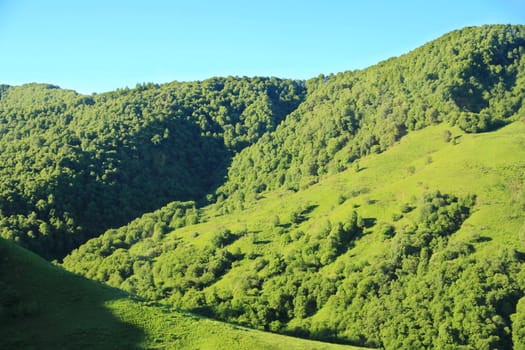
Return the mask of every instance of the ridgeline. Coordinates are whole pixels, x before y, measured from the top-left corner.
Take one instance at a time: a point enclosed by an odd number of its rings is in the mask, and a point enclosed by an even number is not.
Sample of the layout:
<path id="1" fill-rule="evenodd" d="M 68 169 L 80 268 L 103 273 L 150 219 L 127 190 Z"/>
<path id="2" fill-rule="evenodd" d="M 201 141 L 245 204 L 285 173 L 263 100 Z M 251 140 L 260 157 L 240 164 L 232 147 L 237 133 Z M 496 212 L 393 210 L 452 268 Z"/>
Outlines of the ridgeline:
<path id="1" fill-rule="evenodd" d="M 525 26 L 493 25 L 456 30 L 409 53 L 365 69 L 298 81 L 269 78 L 216 78 L 192 83 L 148 84 L 101 95 L 85 96 L 48 85 L 4 86 L 0 89 L 0 234 L 49 259 L 62 259 L 66 269 L 167 307 L 257 329 L 342 344 L 384 348 L 525 348 Z"/>

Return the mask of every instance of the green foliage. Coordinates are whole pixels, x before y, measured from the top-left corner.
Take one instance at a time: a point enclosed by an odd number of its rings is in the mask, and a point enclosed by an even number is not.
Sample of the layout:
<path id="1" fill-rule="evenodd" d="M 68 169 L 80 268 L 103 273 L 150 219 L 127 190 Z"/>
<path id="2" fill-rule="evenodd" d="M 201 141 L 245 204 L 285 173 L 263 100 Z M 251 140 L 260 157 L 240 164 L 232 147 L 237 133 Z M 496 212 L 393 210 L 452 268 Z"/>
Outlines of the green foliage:
<path id="1" fill-rule="evenodd" d="M 392 238 L 395 234 L 395 228 L 391 224 L 384 222 L 382 223 L 380 223 L 377 228 L 377 232 L 385 239 L 387 239 Z"/>
<path id="2" fill-rule="evenodd" d="M 0 233 L 50 257 L 60 255 L 91 236 L 106 230 L 103 235 L 85 242 L 62 261 L 69 270 L 163 304 L 254 328 L 326 340 L 383 348 L 506 348 L 522 346 L 524 278 L 523 212 L 524 124 L 518 120 L 524 109 L 524 26 L 486 26 L 455 31 L 408 54 L 366 69 L 298 82 L 273 79 L 217 78 L 195 83 L 147 85 L 96 96 L 81 96 L 49 86 L 31 85 L 20 88 L 0 88 L 0 114 L 5 127 L 0 130 L 1 161 L 7 165 L 0 169 Z M 31 317 L 42 312 L 42 304 L 27 303 L 18 286 L 1 281 L 0 317 Z M 155 323 L 143 328 L 144 317 L 132 316 L 141 329 L 164 328 Z M 203 198 L 216 203 L 203 207 Z M 197 341 L 188 347 L 199 348 L 203 344 Z M 145 307 L 143 312 L 159 315 Z"/>
<path id="3" fill-rule="evenodd" d="M 443 238 L 455 232 L 469 215 L 473 200 L 469 197 L 462 199 L 437 192 L 424 195 L 420 201 L 418 220 L 411 231 L 406 231 L 394 237 L 394 226 L 385 223 L 375 226 L 374 231 L 382 237 L 392 239 L 392 250 L 364 270 L 346 271 L 350 266 L 342 267 L 337 277 L 325 277 L 321 272 L 321 268 L 331 264 L 353 247 L 353 243 L 361 237 L 363 228 L 359 226 L 360 219 L 356 211 L 349 212 L 343 222 L 325 223 L 314 232 L 296 238 L 298 245 L 285 256 L 274 253 L 259 257 L 232 252 L 223 248 L 234 243 L 238 236 L 225 228 L 213 234 L 209 240 L 211 245 L 200 248 L 184 241 L 160 241 L 150 244 L 143 240 L 137 248 L 128 249 L 118 248 L 102 254 L 106 256 L 102 261 L 95 255 L 88 259 L 89 245 L 109 240 L 111 246 L 116 247 L 124 234 L 107 232 L 102 239 L 89 241 L 81 250 L 66 258 L 65 263 L 70 268 L 85 275 L 149 298 L 162 300 L 178 307 L 197 311 L 221 319 L 267 330 L 285 330 L 295 334 L 309 335 L 312 330 L 305 326 L 301 326 L 293 331 L 286 326 L 313 316 L 327 304 L 328 300 L 336 304 L 341 292 L 355 290 L 354 300 L 346 296 L 338 311 L 352 322 L 346 326 L 346 332 L 366 329 L 362 322 L 368 320 L 369 304 L 364 304 L 362 298 L 378 299 L 377 303 L 393 303 L 395 298 L 380 290 L 393 288 L 393 284 L 401 275 L 413 284 L 417 280 L 409 279 L 430 264 L 431 255 L 435 257 L 433 261 L 454 260 L 473 253 L 468 245 L 447 245 Z M 232 289 L 218 293 L 216 289 L 210 289 L 222 277 L 227 275 L 237 261 L 241 262 L 253 259 L 252 273 L 234 284 Z M 372 328 L 366 332 L 367 345 L 387 344 Z M 148 254 L 147 248 L 158 245 L 159 255 Z M 338 328 L 331 326 L 329 331 L 323 338 L 335 336 Z M 424 344 L 416 341 L 408 344 L 405 338 L 403 345 L 414 346 Z M 142 226 L 139 220 L 127 228 Z M 346 285 L 351 281 L 357 281 L 354 287 Z M 298 212 L 308 212 L 303 205 Z M 160 212 L 155 217 L 166 216 Z M 253 244 L 259 244 L 256 239 Z"/>
<path id="4" fill-rule="evenodd" d="M 517 304 L 516 308 L 516 312 L 512 316 L 512 337 L 514 349 L 521 350 L 525 349 L 525 298 L 522 297 Z"/>
<path id="5" fill-rule="evenodd" d="M 523 123 L 516 122 L 495 132 L 478 135 L 460 134 L 462 142 L 455 146 L 442 142 L 442 132 L 450 126 L 434 126 L 407 136 L 406 140 L 388 151 L 362 158 L 363 171 L 350 170 L 321 180 L 319 184 L 305 190 L 269 193 L 255 205 L 224 215 L 216 204 L 199 209 L 200 224 L 180 227 L 155 238 L 139 239 L 128 247 L 120 243 L 132 227 L 142 232 L 168 222 L 177 210 L 164 208 L 88 242 L 64 260 L 64 265 L 71 270 L 154 300 L 226 321 L 264 330 L 365 346 L 392 348 L 444 348 L 470 345 L 476 348 L 509 348 L 518 339 L 521 312 L 516 303 L 525 294 L 520 229 L 523 224 L 523 211 L 518 211 L 521 185 Z M 405 164 L 417 164 L 417 175 L 407 177 Z M 400 219 L 392 223 L 392 214 L 403 213 Z M 433 164 L 426 163 L 430 149 L 432 153 Z M 341 193 L 348 199 L 340 202 Z"/>
<path id="6" fill-rule="evenodd" d="M 3 237 L 14 240 L 48 258 L 60 258 L 89 238 L 100 234 L 109 228 L 121 226 L 138 216 L 175 200 L 201 200 L 221 182 L 231 156 L 276 127 L 302 100 L 305 89 L 300 82 L 261 78 L 216 78 L 194 83 L 171 83 L 160 86 L 151 84 L 99 95 L 86 96 L 47 85 L 32 84 L 19 87 L 3 87 L 0 102 L 0 161 L 3 165 L 0 170 L 0 232 Z M 196 223 L 198 218 L 186 216 L 187 223 Z"/>
<path id="7" fill-rule="evenodd" d="M 263 193 L 277 189 L 300 190 L 315 184 L 324 176 L 342 171 L 354 162 L 356 170 L 362 170 L 357 158 L 387 150 L 409 131 L 444 121 L 457 125 L 469 133 L 492 130 L 517 118 L 523 107 L 524 59 L 524 31 L 522 26 L 496 26 L 465 28 L 448 34 L 406 55 L 385 61 L 365 70 L 315 78 L 307 82 L 262 78 L 214 78 L 200 82 L 138 85 L 135 89 L 123 89 L 99 95 L 84 96 L 49 85 L 32 84 L 21 87 L 2 86 L 0 92 L 0 148 L 0 162 L 4 165 L 0 170 L 0 234 L 50 258 L 61 258 L 76 246 L 112 227 L 119 227 L 145 212 L 157 209 L 173 200 L 192 200 L 202 203 L 205 198 L 217 198 L 223 213 L 244 209 L 247 203 L 263 198 Z M 196 217 L 186 217 L 188 225 L 197 222 Z"/>
<path id="8" fill-rule="evenodd" d="M 275 130 L 235 157 L 228 171 L 228 180 L 217 192 L 236 201 L 240 198 L 233 193 L 242 192 L 246 200 L 253 198 L 248 194 L 255 189 L 275 190 L 280 188 L 301 189 L 317 183 L 322 176 L 345 170 L 352 161 L 369 154 L 381 152 L 389 148 L 410 131 L 420 129 L 432 124 L 446 121 L 461 128 L 465 131 L 474 133 L 493 130 L 517 118 L 519 110 L 523 105 L 525 77 L 525 30 L 523 26 L 495 26 L 468 28 L 450 33 L 403 56 L 387 60 L 365 70 L 340 73 L 326 77 L 313 79 L 307 82 L 309 90 L 305 101 Z"/>
<path id="9" fill-rule="evenodd" d="M 223 348 L 245 350 L 256 349 L 350 349 L 354 348 L 260 332 L 205 319 L 164 306 L 132 297 L 121 291 L 103 286 L 67 272 L 51 265 L 42 259 L 0 238 L 0 325 L 0 348 L 5 349 L 132 349 L 214 349 Z"/>
<path id="10" fill-rule="evenodd" d="M 216 247 L 222 248 L 227 245 L 231 244 L 232 242 L 236 240 L 237 236 L 227 229 L 219 231 L 215 234 L 211 240 L 212 245 Z"/>

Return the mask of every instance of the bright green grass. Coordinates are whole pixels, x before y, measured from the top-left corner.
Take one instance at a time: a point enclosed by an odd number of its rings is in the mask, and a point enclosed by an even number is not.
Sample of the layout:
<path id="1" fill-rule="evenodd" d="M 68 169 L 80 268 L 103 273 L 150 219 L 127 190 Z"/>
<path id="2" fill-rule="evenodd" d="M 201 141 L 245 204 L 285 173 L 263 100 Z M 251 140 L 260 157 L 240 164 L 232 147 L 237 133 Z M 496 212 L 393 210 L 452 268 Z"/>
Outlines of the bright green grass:
<path id="1" fill-rule="evenodd" d="M 244 253 L 267 254 L 273 252 L 291 254 L 299 247 L 298 243 L 284 244 L 271 222 L 276 215 L 283 225 L 289 224 L 290 213 L 297 208 L 309 204 L 317 206 L 307 216 L 307 220 L 298 225 L 291 225 L 288 232 L 315 232 L 322 223 L 342 221 L 351 210 L 356 210 L 361 217 L 375 219 L 377 223 L 386 222 L 393 224 L 399 229 L 418 216 L 416 210 L 395 223 L 392 216 L 399 213 L 401 205 L 407 203 L 415 205 L 423 193 L 436 190 L 458 196 L 473 194 L 477 195 L 477 202 L 472 215 L 452 239 L 462 239 L 477 235 L 484 238 L 477 243 L 476 250 L 492 249 L 494 244 L 511 245 L 521 251 L 525 250 L 518 236 L 524 217 L 523 213 L 512 205 L 512 198 L 523 196 L 523 180 L 525 176 L 525 122 L 515 122 L 495 132 L 471 135 L 465 134 L 458 129 L 442 124 L 426 128 L 408 135 L 386 152 L 360 159 L 360 172 L 351 169 L 339 174 L 325 177 L 317 184 L 297 193 L 283 191 L 266 194 L 264 198 L 250 205 L 245 210 L 226 215 L 215 216 L 213 207 L 204 209 L 204 216 L 211 218 L 208 222 L 179 229 L 167 235 L 166 240 L 181 237 L 199 247 L 209 244 L 209 239 L 220 229 L 227 228 L 233 231 L 247 230 L 248 234 L 242 237 L 230 246 L 232 250 L 239 249 Z M 365 234 L 347 254 L 352 256 L 353 261 L 369 261 L 384 252 L 389 243 L 374 234 Z M 254 261 L 246 259 L 238 264 L 220 280 L 213 287 L 229 289 L 253 270 Z M 444 142 L 443 132 L 450 129 L 457 142 Z M 325 267 L 328 273 L 335 264 Z M 372 227 L 364 233 L 374 233 Z"/>
<path id="2" fill-rule="evenodd" d="M 181 239 L 199 249 L 211 244 L 210 240 L 216 232 L 226 229 L 236 232 L 247 232 L 226 248 L 244 253 L 245 258 L 235 262 L 230 270 L 210 286 L 204 292 L 231 293 L 256 271 L 257 259 L 277 252 L 285 256 L 297 254 L 305 240 L 296 239 L 300 234 L 315 235 L 327 222 L 334 223 L 343 221 L 353 209 L 362 217 L 392 224 L 399 230 L 409 223 L 417 220 L 419 213 L 416 209 L 395 222 L 392 216 L 401 214 L 401 206 L 406 203 L 416 206 L 424 193 L 437 190 L 457 196 L 475 194 L 477 198 L 472 214 L 450 239 L 471 242 L 480 258 L 501 246 L 511 247 L 521 252 L 525 251 L 523 225 L 525 217 L 522 209 L 525 204 L 525 122 L 515 122 L 499 130 L 489 133 L 470 135 L 443 124 L 430 127 L 409 134 L 386 152 L 365 157 L 359 161 L 361 170 L 357 172 L 353 169 L 320 179 L 319 183 L 299 192 L 283 191 L 265 194 L 264 198 L 248 204 L 245 210 L 219 216 L 216 206 L 204 207 L 202 217 L 207 218 L 206 222 L 181 228 L 166 234 L 158 245 Z M 274 338 L 266 333 L 259 333 L 245 330 L 237 331 L 231 326 L 173 313 L 167 318 L 160 309 L 142 306 L 144 310 L 139 312 L 124 305 L 132 301 L 120 300 L 109 303 L 113 315 L 117 315 L 126 324 L 131 324 L 143 334 L 137 344 L 145 348 L 168 345 L 178 348 L 215 348 L 221 343 L 225 349 L 241 345 L 247 349 L 276 346 L 281 348 L 306 347 L 289 338 Z M 371 262 L 383 256 L 393 249 L 394 240 L 384 239 L 373 226 L 366 229 L 363 236 L 333 263 L 323 267 L 320 272 L 327 276 L 337 275 L 341 261 L 357 264 Z M 335 313 L 331 303 L 327 304 L 312 317 L 312 322 L 321 323 Z M 313 208 L 298 225 L 290 222 L 290 213 L 305 207 Z M 165 253 L 155 258 L 152 265 L 169 266 L 172 257 L 168 248 Z M 137 242 L 130 250 L 130 254 L 137 256 L 147 249 L 147 243 Z M 442 133 L 447 129 L 452 131 L 455 142 L 444 142 Z M 274 225 L 275 217 L 279 218 L 280 225 Z M 284 240 L 285 235 L 292 236 L 292 240 Z M 144 319 L 153 321 L 144 325 Z M 169 329 L 176 329 L 172 335 Z"/>
<path id="3" fill-rule="evenodd" d="M 0 257 L 2 261 L 0 275 L 0 281 L 14 287 L 27 312 L 13 319 L 0 317 L 0 349 L 195 349 L 353 349 L 351 347 L 311 341 L 251 330 L 170 310 L 166 307 L 153 305 L 131 298 L 125 293 L 72 274 L 50 264 L 39 257 L 7 241 L 0 239 Z"/>

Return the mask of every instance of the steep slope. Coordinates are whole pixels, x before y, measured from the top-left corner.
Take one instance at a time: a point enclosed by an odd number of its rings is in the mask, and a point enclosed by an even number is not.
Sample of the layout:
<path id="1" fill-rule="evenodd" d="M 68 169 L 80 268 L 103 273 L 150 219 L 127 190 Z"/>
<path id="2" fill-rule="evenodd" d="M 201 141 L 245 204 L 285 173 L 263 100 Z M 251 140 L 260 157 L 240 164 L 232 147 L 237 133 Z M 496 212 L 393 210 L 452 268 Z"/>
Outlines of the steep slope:
<path id="1" fill-rule="evenodd" d="M 476 348 L 508 348 L 523 344 L 523 302 L 518 302 L 525 294 L 524 236 L 525 208 L 525 122 L 517 121 L 496 131 L 470 135 L 458 128 L 442 124 L 410 133 L 383 153 L 368 155 L 359 160 L 359 166 L 321 179 L 319 183 L 299 192 L 287 191 L 272 192 L 232 214 L 217 215 L 221 203 L 198 210 L 202 222 L 193 226 L 184 221 L 183 203 L 173 204 L 88 242 L 63 260 L 66 268 L 148 298 L 253 327 L 334 341 L 389 348 L 443 348 L 467 345 Z"/>
<path id="2" fill-rule="evenodd" d="M 344 346 L 308 341 L 250 330 L 174 311 L 169 308 L 155 305 L 131 298 L 121 291 L 98 284 L 60 269 L 16 245 L 0 238 L 0 345 L 2 349 L 185 349 L 255 349 L 353 349 Z"/>
<path id="3" fill-rule="evenodd" d="M 74 247 L 112 227 L 117 227 L 144 213 L 158 208 L 173 200 L 188 200 L 199 201 L 221 183 L 232 155 L 255 141 L 264 133 L 275 128 L 302 100 L 305 92 L 303 83 L 272 78 L 233 78 L 229 77 L 190 83 L 172 83 L 159 86 L 151 84 L 100 95 L 84 96 L 49 85 L 34 84 L 18 87 L 3 87 L 0 96 L 0 213 L 0 234 L 50 259 L 62 257 Z"/>
<path id="4" fill-rule="evenodd" d="M 228 171 L 228 181 L 217 191 L 220 199 L 232 197 L 225 205 L 224 210 L 233 210 L 238 203 L 252 200 L 264 191 L 285 188 L 295 190 L 305 188 L 318 181 L 321 176 L 346 169 L 352 161 L 366 154 L 384 151 L 407 132 L 445 121 L 458 126 L 468 132 L 480 132 L 494 129 L 514 119 L 518 111 L 525 113 L 523 101 L 525 94 L 525 26 L 500 26 L 499 25 L 468 28 L 452 32 L 405 55 L 387 60 L 367 69 L 313 79 L 307 82 L 310 93 L 305 101 L 278 128 L 235 157 Z"/>

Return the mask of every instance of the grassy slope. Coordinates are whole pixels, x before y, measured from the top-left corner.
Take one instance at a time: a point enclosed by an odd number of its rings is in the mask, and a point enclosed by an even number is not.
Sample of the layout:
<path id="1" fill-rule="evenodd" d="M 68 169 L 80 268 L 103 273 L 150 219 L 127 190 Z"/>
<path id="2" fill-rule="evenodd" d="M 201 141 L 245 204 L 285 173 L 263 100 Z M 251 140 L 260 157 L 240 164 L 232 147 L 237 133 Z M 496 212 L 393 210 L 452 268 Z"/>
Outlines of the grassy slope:
<path id="1" fill-rule="evenodd" d="M 181 237 L 191 241 L 197 246 L 209 245 L 209 240 L 220 228 L 228 228 L 234 231 L 246 230 L 248 234 L 231 245 L 231 250 L 238 248 L 244 253 L 262 255 L 277 251 L 285 255 L 294 251 L 296 243 L 284 244 L 271 225 L 272 218 L 278 214 L 281 224 L 286 225 L 291 212 L 307 202 L 316 206 L 305 221 L 296 227 L 292 224 L 291 231 L 313 232 L 323 221 L 340 222 L 354 207 L 363 218 L 373 218 L 378 222 L 394 223 L 396 227 L 401 227 L 416 216 L 417 212 L 406 214 L 406 218 L 393 222 L 392 215 L 400 212 L 400 206 L 404 203 L 415 204 L 422 193 L 435 190 L 460 196 L 470 194 L 477 194 L 477 203 L 471 216 L 451 240 L 469 240 L 474 234 L 483 237 L 475 242 L 476 254 L 484 254 L 498 245 L 508 245 L 524 252 L 525 246 L 518 236 L 524 220 L 524 213 L 512 207 L 512 198 L 525 191 L 522 187 L 525 168 L 525 122 L 516 122 L 495 132 L 474 135 L 466 134 L 445 124 L 430 127 L 408 135 L 389 151 L 360 159 L 360 171 L 350 170 L 324 179 L 318 184 L 304 191 L 276 193 L 267 196 L 242 212 L 210 218 L 208 222 L 179 229 L 166 236 L 164 242 Z M 351 258 L 354 262 L 369 261 L 387 251 L 389 242 L 374 234 L 366 234 L 340 259 Z M 232 289 L 254 270 L 255 260 L 243 260 L 215 284 L 214 288 Z M 443 132 L 450 129 L 456 142 L 443 142 Z M 337 262 L 323 268 L 328 275 L 336 268 Z M 140 251 L 141 247 L 139 243 L 130 249 Z M 348 198 L 344 203 L 339 204 L 341 196 Z M 214 213 L 210 207 L 208 215 Z M 195 238 L 195 231 L 200 234 Z"/>
<path id="2" fill-rule="evenodd" d="M 0 315 L 0 349 L 7 349 L 217 349 L 221 348 L 234 349 L 342 349 L 352 347 L 315 342 L 251 330 L 168 310 L 166 307 L 150 305 L 132 298 L 125 293 L 72 274 L 50 264 L 39 257 L 7 241 L 0 239 L 0 281 L 14 287 L 20 300 L 19 309 L 25 309 L 25 315 L 10 319 Z"/>
<path id="3" fill-rule="evenodd" d="M 316 206 L 305 221 L 295 228 L 292 224 L 292 230 L 312 231 L 321 220 L 341 221 L 354 207 L 363 218 L 374 218 L 378 221 L 393 222 L 392 215 L 400 212 L 400 206 L 404 203 L 415 203 L 422 193 L 434 190 L 457 195 L 474 194 L 478 197 L 475 211 L 455 237 L 476 233 L 490 238 L 494 244 L 509 244 L 513 246 L 519 244 L 517 235 L 523 221 L 523 213 L 513 209 L 513 198 L 522 195 L 525 166 L 525 122 L 515 122 L 495 132 L 479 134 L 465 134 L 458 129 L 442 124 L 409 134 L 391 149 L 381 154 L 368 156 L 359 161 L 361 170 L 357 172 L 353 169 L 322 179 L 319 183 L 304 191 L 273 193 L 255 203 L 243 211 L 215 217 L 213 208 L 204 209 L 208 222 L 179 229 L 166 236 L 165 241 L 180 237 L 190 240 L 197 246 L 207 245 L 210 237 L 220 228 L 229 228 L 235 231 L 246 229 L 249 234 L 232 244 L 232 249 L 238 247 L 245 253 L 253 251 L 260 253 L 278 250 L 286 253 L 294 244 L 284 246 L 272 229 L 271 218 L 278 214 L 281 224 L 286 224 L 291 212 L 307 202 Z M 365 235 L 351 251 L 353 256 L 367 260 L 382 249 L 384 242 L 374 235 Z M 450 129 L 456 142 L 443 142 L 443 132 Z M 401 228 L 408 220 L 402 219 L 394 224 Z M 263 241 L 268 244 L 251 244 L 252 240 Z M 141 250 L 139 244 L 131 249 Z M 228 274 L 236 275 L 235 268 Z M 340 205 L 341 197 L 347 199 Z M 525 250 L 523 246 L 516 246 L 520 250 Z M 197 239 L 194 232 L 199 232 Z"/>
<path id="4" fill-rule="evenodd" d="M 401 206 L 406 203 L 416 206 L 423 193 L 437 190 L 458 196 L 474 194 L 478 197 L 472 214 L 449 240 L 472 242 L 477 256 L 481 259 L 500 247 L 511 247 L 521 252 L 525 251 L 523 228 L 525 214 L 521 209 L 525 196 L 525 122 L 517 121 L 493 132 L 480 134 L 467 134 L 445 124 L 436 125 L 409 134 L 387 152 L 368 156 L 359 160 L 360 170 L 350 169 L 342 173 L 324 177 L 318 184 L 299 192 L 286 191 L 270 193 L 241 211 L 219 216 L 214 206 L 204 207 L 200 224 L 183 227 L 166 234 L 158 244 L 159 250 L 168 252 L 152 259 L 152 268 L 170 265 L 172 257 L 169 253 L 171 242 L 182 239 L 198 248 L 209 246 L 212 238 L 219 230 L 228 229 L 234 232 L 248 232 L 226 248 L 232 251 L 241 251 L 246 258 L 236 262 L 227 273 L 203 291 L 207 293 L 227 294 L 233 292 L 257 271 L 257 257 L 265 257 L 278 252 L 284 255 L 295 254 L 304 242 L 295 238 L 302 232 L 315 234 L 325 222 L 340 222 L 353 210 L 357 210 L 360 216 L 379 223 L 388 221 L 399 229 L 413 221 L 417 221 L 418 210 L 407 213 L 396 222 L 392 215 L 401 213 Z M 344 263 L 358 264 L 378 259 L 395 247 L 395 240 L 386 239 L 371 226 L 354 245 L 334 262 L 323 267 L 320 272 L 326 276 L 335 276 Z M 332 303 L 328 302 L 311 319 L 312 324 L 321 324 L 336 312 Z M 298 225 L 290 222 L 291 212 L 306 206 L 313 208 Z M 146 242 L 139 241 L 129 248 L 130 256 L 140 257 L 148 248 Z M 66 269 L 82 266 L 82 259 L 73 253 L 65 262 Z M 446 143 L 443 136 L 446 129 L 452 132 L 452 141 Z M 293 320 L 285 330 L 293 331 L 296 325 Z M 292 237 L 291 241 L 284 238 L 288 234 Z M 280 224 L 274 225 L 278 215 Z"/>

